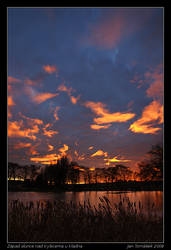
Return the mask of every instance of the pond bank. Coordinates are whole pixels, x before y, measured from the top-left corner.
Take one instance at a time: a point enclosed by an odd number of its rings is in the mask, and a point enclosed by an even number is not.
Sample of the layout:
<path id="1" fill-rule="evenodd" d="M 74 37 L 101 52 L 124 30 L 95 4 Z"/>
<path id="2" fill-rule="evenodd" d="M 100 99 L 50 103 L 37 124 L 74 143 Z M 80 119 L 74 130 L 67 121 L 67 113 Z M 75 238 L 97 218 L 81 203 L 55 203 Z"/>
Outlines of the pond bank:
<path id="1" fill-rule="evenodd" d="M 8 191 L 13 192 L 18 192 L 16 191 L 23 192 L 30 192 L 28 191 L 35 192 L 56 192 L 73 191 L 77 192 L 82 191 L 162 191 L 163 189 L 163 182 L 156 181 L 150 182 L 127 182 L 107 183 L 102 183 L 82 184 L 65 184 L 56 186 L 40 185 L 36 185 L 36 183 L 31 183 L 26 185 L 26 184 L 22 182 L 18 182 L 14 183 L 15 182 L 9 182 L 8 185 Z"/>

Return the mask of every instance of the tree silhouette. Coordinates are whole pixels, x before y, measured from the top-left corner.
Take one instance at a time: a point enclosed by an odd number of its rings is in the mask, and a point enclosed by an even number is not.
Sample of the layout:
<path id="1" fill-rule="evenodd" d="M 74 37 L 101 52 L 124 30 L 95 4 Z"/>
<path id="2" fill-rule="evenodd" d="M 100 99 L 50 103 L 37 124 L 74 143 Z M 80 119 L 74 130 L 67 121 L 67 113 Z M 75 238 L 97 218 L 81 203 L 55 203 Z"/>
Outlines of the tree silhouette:
<path id="1" fill-rule="evenodd" d="M 78 166 L 78 164 L 74 162 L 69 163 L 67 156 L 63 156 L 60 160 L 57 161 L 57 164 L 51 165 L 46 167 L 44 171 L 44 179 L 45 179 L 47 183 L 49 181 L 51 185 L 53 181 L 55 184 L 56 185 L 66 184 L 67 182 L 71 181 L 71 183 L 77 183 L 79 180 L 79 170 L 74 168 L 76 167 L 74 166 Z"/>
<path id="2" fill-rule="evenodd" d="M 108 167 L 109 176 L 110 174 L 110 179 L 113 184 L 114 180 L 116 180 L 118 172 L 118 168 L 116 167 L 110 167 L 109 169 Z"/>
<path id="3" fill-rule="evenodd" d="M 162 180 L 163 178 L 163 147 L 159 144 L 155 144 L 157 145 L 152 146 L 152 148 L 147 154 L 149 157 L 150 158 L 143 161 L 138 164 L 139 170 L 139 175 L 141 179 L 148 180 Z"/>
<path id="4" fill-rule="evenodd" d="M 37 171 L 39 168 L 39 167 L 32 164 L 33 165 L 30 165 L 29 169 L 30 167 L 30 177 L 31 181 L 33 181 L 35 176 L 37 175 Z"/>
<path id="5" fill-rule="evenodd" d="M 13 163 L 9 162 L 8 165 L 8 175 L 9 179 L 13 178 L 15 180 L 17 177 L 17 171 L 18 171 L 20 167 L 17 163 Z"/>
<path id="6" fill-rule="evenodd" d="M 68 183 L 69 181 L 73 184 L 75 184 L 79 182 L 80 177 L 80 173 L 79 169 L 78 164 L 77 162 L 71 162 L 70 164 L 70 168 L 69 168 L 67 177 L 68 179 Z"/>
<path id="7" fill-rule="evenodd" d="M 126 181 L 127 178 L 130 174 L 131 176 L 132 171 L 128 169 L 130 168 L 129 167 L 122 165 L 118 164 L 120 165 L 116 165 L 115 169 L 116 167 L 116 172 L 117 176 L 120 176 L 120 180 L 125 181 Z"/>

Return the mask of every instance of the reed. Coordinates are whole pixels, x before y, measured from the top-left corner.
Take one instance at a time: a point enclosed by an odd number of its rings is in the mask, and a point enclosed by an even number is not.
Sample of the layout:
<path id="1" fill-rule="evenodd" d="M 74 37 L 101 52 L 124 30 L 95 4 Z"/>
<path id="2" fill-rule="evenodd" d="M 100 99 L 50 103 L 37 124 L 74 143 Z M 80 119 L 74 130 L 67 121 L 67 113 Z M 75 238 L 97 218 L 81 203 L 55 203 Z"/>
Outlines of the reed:
<path id="1" fill-rule="evenodd" d="M 99 198 L 99 203 L 97 207 L 91 205 L 89 201 L 77 205 L 71 201 L 70 203 L 57 200 L 52 202 L 48 201 L 44 202 L 38 201 L 34 204 L 32 201 L 24 204 L 18 200 L 9 202 L 8 217 L 8 241 L 11 242 L 161 242 L 163 234 L 163 221 L 161 217 L 159 217 L 155 211 L 155 203 L 150 208 L 148 214 L 145 214 L 141 203 L 132 203 L 127 199 L 120 199 L 119 204 L 111 204 L 107 197 L 104 196 Z"/>

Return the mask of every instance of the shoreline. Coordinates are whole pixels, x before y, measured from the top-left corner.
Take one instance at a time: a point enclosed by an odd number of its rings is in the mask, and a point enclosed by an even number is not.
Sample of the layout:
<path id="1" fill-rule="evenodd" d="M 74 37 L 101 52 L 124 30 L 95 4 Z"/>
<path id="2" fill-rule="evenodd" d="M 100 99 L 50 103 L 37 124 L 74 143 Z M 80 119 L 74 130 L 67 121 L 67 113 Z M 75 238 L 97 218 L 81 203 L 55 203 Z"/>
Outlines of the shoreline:
<path id="1" fill-rule="evenodd" d="M 118 191 L 125 192 L 146 191 L 163 191 L 163 182 L 136 182 L 128 183 L 124 182 L 126 183 L 102 183 L 82 184 L 66 184 L 55 186 L 40 186 L 32 184 L 28 185 L 24 185 L 24 183 L 12 183 L 14 184 L 9 183 L 8 186 L 8 192 L 68 192 L 97 191 Z"/>

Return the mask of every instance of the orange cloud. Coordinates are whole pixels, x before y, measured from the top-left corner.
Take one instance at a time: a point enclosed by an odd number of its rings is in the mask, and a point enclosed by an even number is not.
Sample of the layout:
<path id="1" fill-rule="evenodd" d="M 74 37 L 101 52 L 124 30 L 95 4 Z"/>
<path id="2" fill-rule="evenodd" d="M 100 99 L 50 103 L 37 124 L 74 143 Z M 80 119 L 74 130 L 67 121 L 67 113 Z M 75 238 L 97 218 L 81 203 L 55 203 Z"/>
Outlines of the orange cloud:
<path id="1" fill-rule="evenodd" d="M 51 65 L 44 65 L 43 68 L 46 73 L 51 74 L 56 72 L 57 73 L 58 73 L 58 69 L 55 65 L 49 66 Z"/>
<path id="2" fill-rule="evenodd" d="M 94 118 L 94 122 L 99 125 L 100 124 L 110 123 L 117 122 L 125 122 L 133 118 L 136 115 L 133 113 L 128 113 L 130 112 L 124 113 L 123 112 L 109 113 L 110 112 L 106 109 L 106 105 L 100 102 L 94 103 L 96 102 L 86 102 L 84 105 L 92 110 L 96 115 L 101 116 L 97 118 Z M 96 125 L 91 125 L 91 128 L 94 129 L 98 129 L 102 128 Z M 109 124 L 108 127 L 112 125 L 110 124 Z M 104 128 L 108 128 L 104 126 L 103 129 Z"/>
<path id="3" fill-rule="evenodd" d="M 95 171 L 95 168 L 89 168 L 89 171 Z"/>
<path id="4" fill-rule="evenodd" d="M 30 155 L 30 154 L 32 155 L 36 155 L 39 153 L 36 151 L 36 147 L 40 145 L 40 143 L 38 143 L 30 147 L 27 154 Z"/>
<path id="5" fill-rule="evenodd" d="M 20 83 L 21 81 L 22 80 L 9 76 L 8 77 L 8 83 Z"/>
<path id="6" fill-rule="evenodd" d="M 154 134 L 158 133 L 156 132 L 162 129 L 158 127 L 154 127 L 155 125 L 163 123 L 163 105 L 161 105 L 159 101 L 154 100 L 147 106 L 143 110 L 141 118 L 134 122 L 129 128 L 129 130 L 133 131 L 135 133 Z"/>
<path id="7" fill-rule="evenodd" d="M 49 147 L 48 151 L 52 151 L 54 148 L 54 146 L 50 145 L 48 145 L 48 149 Z"/>
<path id="8" fill-rule="evenodd" d="M 106 129 L 110 127 L 111 125 L 112 124 L 105 125 L 101 125 L 94 124 L 90 125 L 91 128 L 95 130 Z"/>
<path id="9" fill-rule="evenodd" d="M 68 92 L 66 93 L 70 96 L 72 91 L 73 91 L 72 87 L 68 88 L 68 86 L 67 88 L 63 82 L 57 89 L 59 91 Z"/>
<path id="10" fill-rule="evenodd" d="M 58 134 L 58 131 L 50 130 L 48 130 L 48 131 L 44 129 L 43 135 L 44 134 L 46 136 L 51 137 L 56 134 Z"/>
<path id="11" fill-rule="evenodd" d="M 47 123 L 43 129 L 43 134 L 46 136 L 51 137 L 56 134 L 58 134 L 58 133 L 57 129 L 56 131 L 52 130 L 47 130 L 47 128 L 48 128 L 53 125 L 49 123 Z"/>
<path id="12" fill-rule="evenodd" d="M 40 163 L 44 164 L 49 164 L 47 165 L 52 164 L 56 164 L 57 160 L 58 160 L 62 157 L 60 155 L 54 154 L 48 154 L 46 155 L 45 155 L 41 157 L 31 157 L 30 160 L 35 162 L 36 163 L 42 162 Z"/>
<path id="13" fill-rule="evenodd" d="M 91 146 L 87 149 L 91 150 L 95 147 Z"/>
<path id="14" fill-rule="evenodd" d="M 31 143 L 24 143 L 20 142 L 13 147 L 16 149 L 24 148 L 31 147 Z"/>
<path id="15" fill-rule="evenodd" d="M 11 107 L 15 105 L 16 105 L 14 101 L 13 100 L 12 96 L 8 96 L 8 118 L 11 118 L 12 116 L 10 108 Z"/>
<path id="16" fill-rule="evenodd" d="M 77 151 L 75 149 L 74 153 L 77 158 L 79 155 Z"/>
<path id="17" fill-rule="evenodd" d="M 79 156 L 78 157 L 79 162 L 80 161 L 85 159 L 85 155 L 83 154 Z"/>
<path id="18" fill-rule="evenodd" d="M 116 156 L 111 159 L 105 159 L 103 160 L 109 162 L 107 163 L 112 162 L 127 162 L 131 160 L 121 159 L 117 159 L 117 156 Z M 108 165 L 110 164 L 105 164 Z"/>
<path id="19" fill-rule="evenodd" d="M 59 120 L 58 113 L 57 112 L 59 111 L 60 107 L 56 107 L 54 111 L 54 116 L 55 120 Z"/>
<path id="20" fill-rule="evenodd" d="M 64 144 L 62 148 L 59 149 L 59 152 L 63 153 L 61 154 L 64 155 L 66 154 L 66 150 L 67 152 L 69 148 L 68 145 Z"/>
<path id="21" fill-rule="evenodd" d="M 37 155 L 39 153 L 37 151 L 32 148 L 30 148 L 29 153 L 33 155 Z"/>
<path id="22" fill-rule="evenodd" d="M 70 101 L 74 104 L 78 103 L 77 102 L 80 98 L 80 96 L 76 97 L 72 96 L 71 93 L 75 91 L 72 87 L 68 87 L 64 85 L 66 84 L 62 83 L 57 89 L 59 91 L 67 92 L 68 96 L 70 97 Z"/>
<path id="23" fill-rule="evenodd" d="M 101 151 L 103 150 L 98 150 L 98 151 L 91 155 L 91 157 L 99 156 L 103 156 L 107 157 L 108 155 L 108 153 L 106 152 Z"/>
<path id="24" fill-rule="evenodd" d="M 36 138 L 35 133 L 36 135 L 39 131 L 39 129 L 37 125 L 32 126 L 32 128 L 24 128 L 23 122 L 21 119 L 20 121 L 8 122 L 8 136 L 11 137 L 24 137 L 32 139 L 30 140 L 35 140 Z"/>
<path id="25" fill-rule="evenodd" d="M 70 99 L 73 104 L 76 104 L 77 102 L 80 98 L 80 96 L 76 97 L 72 96 L 70 96 Z"/>
<path id="26" fill-rule="evenodd" d="M 13 100 L 12 96 L 8 96 L 8 106 L 14 106 L 15 104 Z"/>
<path id="27" fill-rule="evenodd" d="M 56 94 L 50 93 L 42 93 L 38 94 L 32 97 L 32 99 L 35 103 L 40 104 L 45 101 L 54 97 L 58 96 L 60 94 L 58 93 L 54 93 Z"/>
<path id="28" fill-rule="evenodd" d="M 20 112 L 19 111 L 19 115 L 23 118 L 26 119 L 29 123 L 30 124 L 35 124 L 42 125 L 43 123 L 43 121 L 39 119 L 35 118 L 30 118 L 24 115 Z"/>

